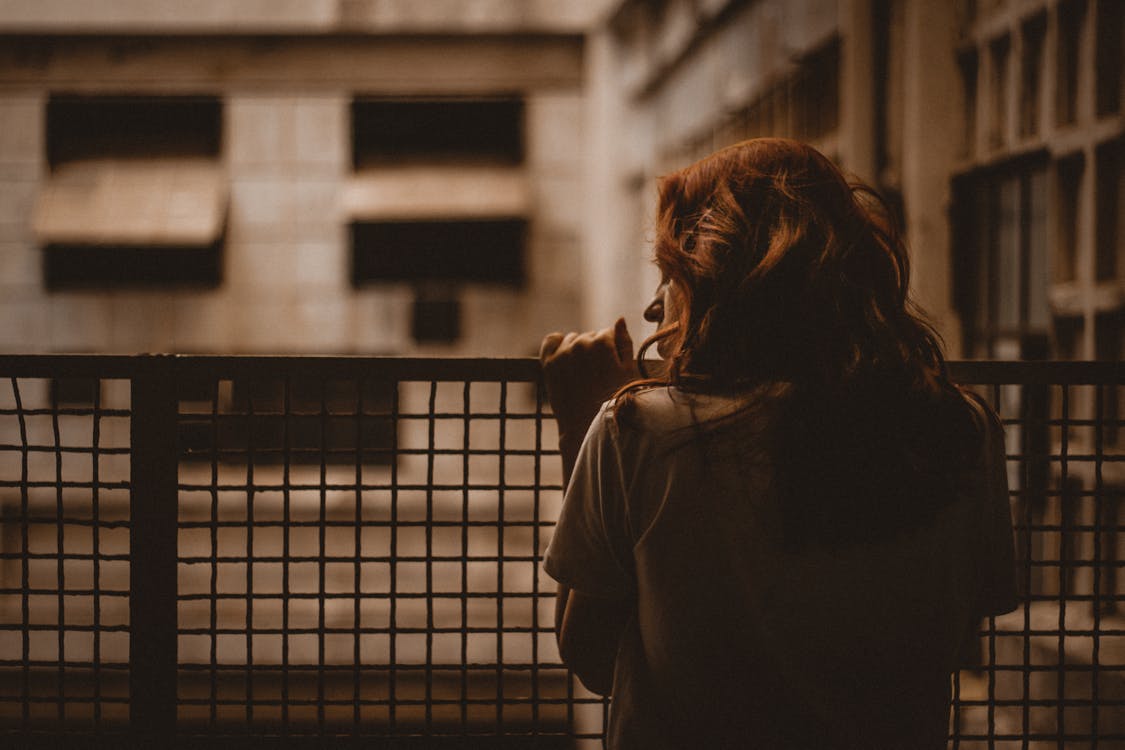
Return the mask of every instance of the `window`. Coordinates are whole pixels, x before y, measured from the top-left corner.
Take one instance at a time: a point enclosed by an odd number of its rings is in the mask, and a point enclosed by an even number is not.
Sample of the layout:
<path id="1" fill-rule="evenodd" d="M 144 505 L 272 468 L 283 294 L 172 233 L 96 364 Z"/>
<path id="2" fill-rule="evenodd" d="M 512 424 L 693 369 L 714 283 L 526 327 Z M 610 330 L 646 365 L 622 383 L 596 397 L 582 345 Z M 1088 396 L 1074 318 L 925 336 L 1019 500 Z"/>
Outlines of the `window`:
<path id="1" fill-rule="evenodd" d="M 352 282 L 356 287 L 371 283 L 410 284 L 414 289 L 411 331 L 419 343 L 452 343 L 462 332 L 459 286 L 470 282 L 521 287 L 525 281 L 525 251 L 531 196 L 524 168 L 524 102 L 519 96 L 484 98 L 400 98 L 358 97 L 351 104 L 354 172 L 346 184 L 343 201 L 350 223 Z"/>
<path id="2" fill-rule="evenodd" d="M 962 87 L 964 107 L 963 130 L 963 138 L 961 146 L 961 154 L 965 157 L 972 157 L 976 151 L 978 76 L 978 56 L 976 50 L 972 49 L 961 54 L 958 59 Z"/>
<path id="3" fill-rule="evenodd" d="M 955 184 L 957 207 L 955 232 L 961 257 L 958 261 L 956 295 L 965 325 L 966 355 L 990 358 L 1037 358 L 1045 356 L 1051 319 L 1047 299 L 1046 170 L 1042 158 L 1033 158 L 1020 164 L 1008 165 L 1005 169 L 964 177 Z"/>
<path id="4" fill-rule="evenodd" d="M 1020 112 L 1019 130 L 1022 137 L 1035 136 L 1039 131 L 1043 60 L 1043 52 L 1046 29 L 1046 15 L 1040 14 L 1024 24 L 1022 28 Z"/>
<path id="5" fill-rule="evenodd" d="M 901 188 L 901 176 L 904 122 L 905 82 L 903 71 L 905 54 L 905 5 L 897 0 L 875 0 L 872 4 L 872 16 L 874 52 L 874 101 L 876 158 L 875 171 L 880 188 L 884 191 Z"/>
<path id="6" fill-rule="evenodd" d="M 1097 78 L 1096 109 L 1098 116 L 1102 116 L 1117 113 L 1120 108 L 1123 56 L 1122 44 L 1125 33 L 1125 4 L 1118 0 L 1102 0 L 1097 4 L 1096 73 Z"/>
<path id="7" fill-rule="evenodd" d="M 1057 17 L 1058 21 L 1056 55 L 1056 94 L 1055 103 L 1057 124 L 1064 125 L 1075 123 L 1077 116 L 1080 56 L 1082 28 L 1086 9 L 1084 0 L 1067 0 L 1057 5 Z"/>
<path id="8" fill-rule="evenodd" d="M 839 111 L 839 40 L 834 40 L 810 54 L 800 65 L 793 79 L 793 100 L 792 127 L 793 137 L 805 140 L 814 140 L 822 138 L 836 131 L 838 127 Z"/>
<path id="9" fill-rule="evenodd" d="M 53 290 L 117 287 L 177 286 L 208 287 L 217 286 L 222 278 L 222 236 L 207 246 L 169 245 L 142 247 L 123 245 L 95 245 L 60 243 L 50 243 L 44 249 L 44 277 L 47 288 Z"/>
<path id="10" fill-rule="evenodd" d="M 1008 35 L 994 41 L 990 46 L 990 73 L 989 96 L 991 105 L 989 113 L 989 145 L 994 148 L 1002 146 L 1006 140 L 1007 130 L 1009 63 L 1011 42 Z"/>
<path id="11" fill-rule="evenodd" d="M 359 222 L 352 223 L 352 280 L 357 286 L 372 282 L 416 282 L 427 281 L 496 283 L 512 286 L 521 286 L 525 279 L 524 256 L 526 221 L 522 219 L 406 221 Z"/>
<path id="12" fill-rule="evenodd" d="M 213 97 L 90 96 L 58 94 L 51 96 L 47 104 L 47 158 L 52 169 L 71 162 L 112 158 L 140 159 L 185 157 L 218 158 L 221 150 L 222 107 L 220 101 Z"/>
<path id="13" fill-rule="evenodd" d="M 120 286 L 178 285 L 212 286 L 220 282 L 227 203 L 227 188 L 219 160 L 221 149 L 221 105 L 216 98 L 53 95 L 47 103 L 47 153 L 51 172 L 38 197 L 32 226 L 44 251 L 45 284 L 50 289 Z"/>
<path id="14" fill-rule="evenodd" d="M 392 410 L 395 398 L 395 385 L 378 381 L 363 381 L 361 389 L 355 381 L 291 380 L 287 394 L 284 380 L 238 380 L 198 385 L 181 390 L 180 447 L 184 459 L 244 463 L 252 457 L 255 463 L 281 463 L 287 459 L 292 463 L 355 463 L 358 454 L 366 464 L 389 464 L 393 458 L 395 439 Z"/>
<path id="15" fill-rule="evenodd" d="M 352 104 L 353 163 L 356 169 L 403 162 L 520 164 L 525 156 L 523 131 L 524 109 L 522 98 L 505 97 L 491 99 L 440 98 L 436 99 L 358 98 Z"/>
<path id="16" fill-rule="evenodd" d="M 1122 230 L 1122 213 L 1125 209 L 1125 173 L 1122 167 L 1122 141 L 1100 145 L 1095 151 L 1096 175 L 1096 279 L 1100 281 L 1117 278 L 1121 271 L 1122 260 L 1125 255 L 1125 234 Z"/>
<path id="17" fill-rule="evenodd" d="M 1125 335 L 1125 313 L 1115 311 L 1096 315 L 1094 328 L 1095 340 L 1095 359 L 1102 361 L 1120 361 L 1123 352 L 1122 346 Z M 1122 408 L 1122 398 L 1125 394 L 1125 389 L 1114 385 L 1102 386 L 1101 413 L 1098 417 L 1104 421 L 1102 438 L 1107 445 L 1114 446 L 1118 445 L 1121 432 L 1120 421 L 1125 412 Z"/>
<path id="18" fill-rule="evenodd" d="M 1070 361 L 1084 359 L 1081 355 L 1082 345 L 1082 338 L 1084 327 L 1083 317 L 1074 316 L 1070 317 L 1056 317 L 1054 321 L 1054 340 L 1052 352 L 1052 356 L 1058 359 Z"/>
<path id="19" fill-rule="evenodd" d="M 411 333 L 414 340 L 420 343 L 453 343 L 461 336 L 461 303 L 455 288 L 423 284 L 416 288 L 413 304 Z"/>
<path id="20" fill-rule="evenodd" d="M 1056 169 L 1056 178 L 1055 201 L 1057 217 L 1055 243 L 1056 247 L 1055 278 L 1056 282 L 1067 282 L 1076 280 L 1077 264 L 1077 247 L 1078 207 L 1082 176 L 1084 169 L 1084 159 L 1081 153 L 1059 160 Z"/>
<path id="21" fill-rule="evenodd" d="M 52 380 L 50 385 L 51 403 L 53 409 L 80 408 L 90 408 L 100 401 L 101 380 L 96 378 L 57 378 Z"/>

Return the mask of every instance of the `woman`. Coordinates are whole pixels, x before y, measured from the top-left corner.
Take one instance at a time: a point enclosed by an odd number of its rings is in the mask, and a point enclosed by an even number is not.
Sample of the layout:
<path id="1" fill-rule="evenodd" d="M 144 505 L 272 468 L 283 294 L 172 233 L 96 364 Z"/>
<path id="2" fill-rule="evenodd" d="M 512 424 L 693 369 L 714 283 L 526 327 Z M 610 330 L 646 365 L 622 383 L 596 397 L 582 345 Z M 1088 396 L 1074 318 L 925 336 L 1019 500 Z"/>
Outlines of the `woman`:
<path id="1" fill-rule="evenodd" d="M 601 332 L 546 336 L 540 354 L 559 431 L 568 491 L 544 567 L 559 582 L 556 621 L 561 656 L 588 688 L 614 697 L 608 731 L 610 748 L 944 748 L 948 729 L 950 675 L 967 656 L 979 618 L 1015 608 L 1013 556 L 1001 427 L 992 411 L 949 381 L 937 337 L 908 304 L 908 256 L 884 206 L 870 189 L 849 184 L 833 164 L 809 146 L 782 139 L 756 139 L 732 146 L 661 180 L 654 256 L 663 280 L 645 316 L 659 327 L 640 352 L 655 342 L 667 365 L 663 376 L 642 380 L 623 321 Z"/>

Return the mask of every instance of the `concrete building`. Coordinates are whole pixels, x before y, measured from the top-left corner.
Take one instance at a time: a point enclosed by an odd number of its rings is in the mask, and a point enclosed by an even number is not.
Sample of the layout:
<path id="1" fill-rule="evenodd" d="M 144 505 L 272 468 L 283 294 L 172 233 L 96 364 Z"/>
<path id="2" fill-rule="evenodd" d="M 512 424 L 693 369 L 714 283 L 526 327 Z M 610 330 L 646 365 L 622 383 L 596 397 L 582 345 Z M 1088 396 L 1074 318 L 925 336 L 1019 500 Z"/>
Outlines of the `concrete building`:
<path id="1" fill-rule="evenodd" d="M 1119 358 L 1120 260 L 1125 238 L 1116 217 L 1122 213 L 1122 7 L 1119 2 L 863 0 L 714 0 L 620 1 L 590 37 L 590 135 L 594 169 L 587 310 L 590 321 L 609 320 L 619 309 L 637 310 L 655 285 L 643 236 L 650 225 L 656 177 L 732 142 L 759 135 L 782 135 L 810 141 L 900 206 L 914 264 L 914 293 L 946 339 L 951 357 Z"/>
<path id="2" fill-rule="evenodd" d="M 584 34 L 600 2 L 325 0 L 185 3 L 142 0 L 16 2 L 0 10 L 0 351 L 433 354 L 530 354 L 546 328 L 574 326 L 579 302 L 584 91 Z"/>

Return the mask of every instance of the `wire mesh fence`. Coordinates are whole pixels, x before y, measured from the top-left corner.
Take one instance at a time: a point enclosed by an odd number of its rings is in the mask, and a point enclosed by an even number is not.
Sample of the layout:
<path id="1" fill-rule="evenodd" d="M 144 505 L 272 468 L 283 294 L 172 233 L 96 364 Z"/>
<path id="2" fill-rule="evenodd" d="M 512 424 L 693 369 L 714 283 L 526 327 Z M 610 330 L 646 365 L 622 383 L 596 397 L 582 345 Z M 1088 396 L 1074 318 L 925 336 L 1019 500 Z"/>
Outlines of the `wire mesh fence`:
<path id="1" fill-rule="evenodd" d="M 584 690 L 559 661 L 553 630 L 554 584 L 541 572 L 541 559 L 562 500 L 557 435 L 540 391 L 538 365 L 532 360 L 437 360 L 235 357 L 8 357 L 0 362 L 0 666 L 0 733 L 27 743 L 127 741 L 309 744 L 352 738 L 380 746 L 600 747 L 609 704 Z M 1125 436 L 1119 437 L 1124 367 L 1101 363 L 958 363 L 955 374 L 979 387 L 1004 418 L 1023 607 L 981 625 L 980 668 L 955 675 L 950 737 L 953 748 L 1125 747 L 1125 543 L 1120 496 L 1125 484 Z"/>

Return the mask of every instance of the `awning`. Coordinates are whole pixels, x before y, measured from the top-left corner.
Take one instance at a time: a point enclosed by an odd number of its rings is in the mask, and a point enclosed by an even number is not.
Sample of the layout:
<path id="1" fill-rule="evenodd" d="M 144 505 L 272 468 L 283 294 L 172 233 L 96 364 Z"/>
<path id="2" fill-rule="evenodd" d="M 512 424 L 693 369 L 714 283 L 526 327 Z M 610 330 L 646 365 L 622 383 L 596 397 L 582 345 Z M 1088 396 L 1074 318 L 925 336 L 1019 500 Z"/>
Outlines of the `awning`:
<path id="1" fill-rule="evenodd" d="M 222 233 L 227 213 L 228 193 L 226 181 L 219 164 L 213 160 L 193 159 L 97 160 L 68 163 L 57 168 L 41 189 L 33 217 L 33 229 L 41 245 L 56 244 L 154 246 L 205 246 L 214 243 Z"/>
<path id="2" fill-rule="evenodd" d="M 346 184 L 343 198 L 345 213 L 352 221 L 412 221 L 525 217 L 529 213 L 530 195 L 526 177 L 522 170 L 503 167 L 398 167 L 358 172 Z"/>

